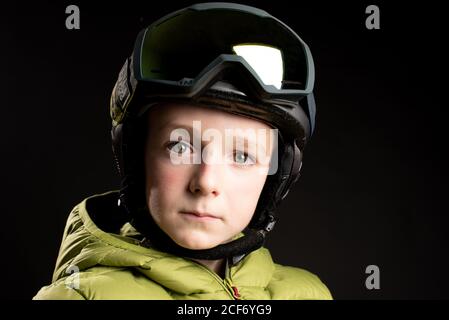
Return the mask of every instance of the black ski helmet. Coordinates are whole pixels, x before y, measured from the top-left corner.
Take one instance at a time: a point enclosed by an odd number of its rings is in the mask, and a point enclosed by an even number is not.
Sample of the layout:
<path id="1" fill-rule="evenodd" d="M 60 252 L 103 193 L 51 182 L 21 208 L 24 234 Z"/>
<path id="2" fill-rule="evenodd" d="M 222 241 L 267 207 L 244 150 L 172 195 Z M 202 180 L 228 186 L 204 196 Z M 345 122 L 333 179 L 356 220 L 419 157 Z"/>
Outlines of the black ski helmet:
<path id="1" fill-rule="evenodd" d="M 128 216 L 132 225 L 146 237 L 145 243 L 161 250 L 192 258 L 203 259 L 218 259 L 226 257 L 240 257 L 262 246 L 266 235 L 274 226 L 276 208 L 300 176 L 303 149 L 313 133 L 315 118 L 315 103 L 313 94 L 314 76 L 314 65 L 309 48 L 295 32 L 282 22 L 262 10 L 249 6 L 231 3 L 201 3 L 168 14 L 141 31 L 137 37 L 132 55 L 125 61 L 113 90 L 110 103 L 112 146 L 117 168 L 122 179 L 118 204 Z M 179 246 L 157 226 L 150 214 L 146 203 L 143 154 L 143 140 L 146 133 L 143 114 L 152 106 L 166 102 L 189 102 L 253 118 L 268 123 L 279 130 L 280 135 L 277 173 L 267 177 L 253 217 L 241 238 L 210 249 L 192 250 Z M 278 85 L 261 73 L 248 57 L 238 54 L 236 48 L 240 45 L 254 45 L 278 50 L 282 69 L 276 76 L 279 81 Z"/>

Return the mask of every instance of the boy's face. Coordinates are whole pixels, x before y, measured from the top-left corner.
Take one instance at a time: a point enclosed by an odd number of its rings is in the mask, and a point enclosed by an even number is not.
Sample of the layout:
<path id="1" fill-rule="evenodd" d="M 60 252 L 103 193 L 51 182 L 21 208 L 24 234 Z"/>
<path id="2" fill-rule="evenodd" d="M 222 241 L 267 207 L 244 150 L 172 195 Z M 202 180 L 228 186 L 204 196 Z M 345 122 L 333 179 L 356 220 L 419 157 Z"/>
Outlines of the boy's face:
<path id="1" fill-rule="evenodd" d="M 269 126 L 256 120 L 208 108 L 190 105 L 165 104 L 154 107 L 148 112 L 148 137 L 145 148 L 146 196 L 148 207 L 156 224 L 180 246 L 191 249 L 208 249 L 229 241 L 247 226 L 253 215 L 269 169 L 269 160 L 277 138 Z"/>

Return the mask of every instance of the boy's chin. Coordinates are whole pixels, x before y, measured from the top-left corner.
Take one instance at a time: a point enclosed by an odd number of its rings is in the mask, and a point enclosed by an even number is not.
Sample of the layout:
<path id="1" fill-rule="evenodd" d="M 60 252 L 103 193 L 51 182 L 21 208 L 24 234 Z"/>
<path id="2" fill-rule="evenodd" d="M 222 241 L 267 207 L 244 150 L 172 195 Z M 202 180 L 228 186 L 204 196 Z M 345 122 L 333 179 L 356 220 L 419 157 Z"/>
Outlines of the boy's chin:
<path id="1" fill-rule="evenodd" d="M 213 248 L 219 245 L 221 243 L 217 243 L 210 241 L 200 241 L 197 239 L 185 239 L 178 241 L 174 239 L 173 239 L 178 245 L 184 248 L 192 250 L 204 250 Z"/>

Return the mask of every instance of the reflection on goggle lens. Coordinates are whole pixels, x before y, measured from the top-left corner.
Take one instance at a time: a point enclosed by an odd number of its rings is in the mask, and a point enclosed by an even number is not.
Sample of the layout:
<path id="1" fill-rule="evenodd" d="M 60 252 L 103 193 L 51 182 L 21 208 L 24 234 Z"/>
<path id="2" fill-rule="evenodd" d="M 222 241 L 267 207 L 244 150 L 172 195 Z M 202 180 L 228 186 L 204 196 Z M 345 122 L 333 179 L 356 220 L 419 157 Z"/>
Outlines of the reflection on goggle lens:
<path id="1" fill-rule="evenodd" d="M 283 69 L 283 62 L 281 50 L 273 47 L 262 45 L 236 45 L 232 47 L 236 54 L 244 58 L 247 63 L 252 67 L 265 85 L 272 85 L 281 90 L 284 70 Z"/>

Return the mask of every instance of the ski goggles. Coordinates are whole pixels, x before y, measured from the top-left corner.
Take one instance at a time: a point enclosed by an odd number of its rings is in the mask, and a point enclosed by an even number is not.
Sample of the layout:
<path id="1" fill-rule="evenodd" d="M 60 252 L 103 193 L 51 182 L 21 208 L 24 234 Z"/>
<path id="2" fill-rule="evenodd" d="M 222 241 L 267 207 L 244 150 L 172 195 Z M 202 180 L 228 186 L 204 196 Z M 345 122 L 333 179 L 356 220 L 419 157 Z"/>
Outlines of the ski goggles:
<path id="1" fill-rule="evenodd" d="M 146 96 L 193 97 L 215 82 L 228 77 L 233 77 L 247 87 L 260 99 L 268 102 L 279 99 L 297 101 L 312 93 L 314 82 L 314 63 L 309 48 L 296 33 L 283 23 L 262 10 L 242 5 L 205 3 L 196 5 L 177 11 L 162 18 L 140 32 L 137 38 L 130 65 L 131 75 L 130 83 Z"/>

